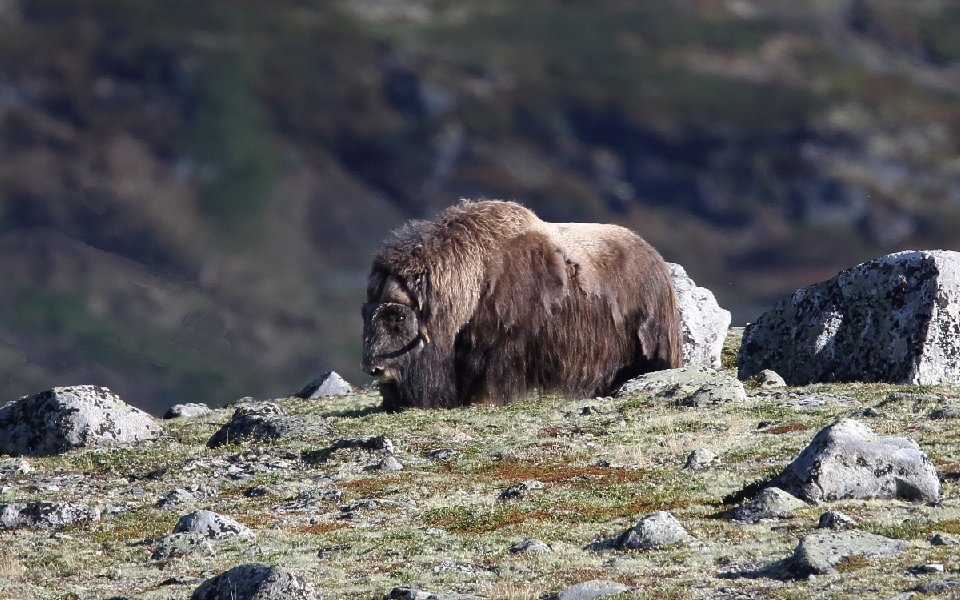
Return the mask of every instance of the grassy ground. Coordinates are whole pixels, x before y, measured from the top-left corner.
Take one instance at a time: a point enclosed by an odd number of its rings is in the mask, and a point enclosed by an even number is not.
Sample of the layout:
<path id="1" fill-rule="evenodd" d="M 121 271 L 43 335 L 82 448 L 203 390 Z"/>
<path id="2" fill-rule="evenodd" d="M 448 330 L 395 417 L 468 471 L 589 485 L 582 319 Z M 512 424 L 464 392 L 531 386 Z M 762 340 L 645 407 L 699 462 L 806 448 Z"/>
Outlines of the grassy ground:
<path id="1" fill-rule="evenodd" d="M 956 548 L 929 545 L 932 532 L 960 533 L 960 428 L 953 421 L 929 419 L 929 413 L 960 394 L 960 389 L 851 384 L 811 386 L 800 391 L 846 395 L 850 403 L 802 410 L 783 408 L 777 398 L 753 394 L 748 401 L 707 409 L 682 409 L 655 397 L 587 399 L 536 398 L 506 407 L 479 407 L 450 411 L 411 411 L 396 415 L 380 413 L 375 392 L 318 401 L 276 400 L 290 414 L 324 415 L 337 433 L 206 449 L 205 442 L 232 413 L 221 409 L 201 418 L 164 423 L 168 434 L 162 441 L 132 448 L 78 451 L 57 457 L 29 459 L 36 472 L 0 480 L 0 503 L 36 500 L 86 502 L 106 508 L 105 519 L 56 531 L 24 529 L 0 532 L 0 598 L 105 598 L 118 593 L 144 599 L 185 598 L 204 579 L 244 562 L 268 562 L 301 571 L 325 598 L 378 598 L 399 584 L 441 593 L 496 598 L 535 598 L 584 580 L 604 578 L 630 585 L 632 598 L 884 598 L 932 579 L 948 578 L 960 568 Z M 823 425 L 871 407 L 870 416 L 858 416 L 875 431 L 915 438 L 935 464 L 943 482 L 943 503 L 935 507 L 888 500 L 847 501 L 803 508 L 788 519 L 741 526 L 719 517 L 724 497 L 785 467 Z M 790 555 L 800 537 L 814 530 L 820 513 L 837 508 L 858 520 L 860 529 L 909 541 L 906 551 L 892 558 L 848 560 L 837 574 L 799 581 L 755 576 L 755 572 Z M 161 561 L 149 559 L 156 540 L 171 532 L 180 515 L 204 507 L 234 518 L 257 531 L 256 539 L 218 542 L 213 556 L 195 555 Z M 653 510 L 670 510 L 697 541 L 692 546 L 650 551 L 615 551 L 608 542 Z M 383 434 L 392 440 L 403 471 L 372 470 L 384 454 L 353 449 L 325 452 L 337 438 Z M 683 470 L 686 454 L 702 446 L 719 453 L 722 463 L 703 473 Z M 177 487 L 190 489 L 199 498 L 170 510 L 156 507 L 160 495 Z M 513 555 L 508 548 L 526 537 L 552 544 L 553 553 Z M 934 562 L 945 564 L 946 575 L 910 575 L 909 567 Z M 517 483 L 528 484 L 521 497 L 503 500 L 500 492 Z M 269 490 L 264 496 L 249 496 L 244 492 L 259 485 Z M 453 450 L 438 459 L 430 454 L 439 449 Z"/>

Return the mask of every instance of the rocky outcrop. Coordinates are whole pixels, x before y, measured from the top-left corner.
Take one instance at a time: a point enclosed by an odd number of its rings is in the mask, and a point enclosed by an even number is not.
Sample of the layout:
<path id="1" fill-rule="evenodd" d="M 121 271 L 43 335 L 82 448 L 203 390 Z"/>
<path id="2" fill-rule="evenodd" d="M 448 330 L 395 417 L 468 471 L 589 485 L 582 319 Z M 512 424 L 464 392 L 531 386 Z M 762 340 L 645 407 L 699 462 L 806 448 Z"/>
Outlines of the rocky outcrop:
<path id="1" fill-rule="evenodd" d="M 926 384 L 960 384 L 960 253 L 949 251 L 907 251 L 882 257 L 842 272 L 830 280 L 801 289 L 762 315 L 745 330 L 738 361 L 740 379 L 746 379 L 772 368 L 791 385 L 836 381 L 857 381 Z"/>
<path id="2" fill-rule="evenodd" d="M 681 319 L 682 347 L 683 365 L 718 369 L 721 365 L 721 354 L 726 334 L 731 322 L 731 313 L 719 306 L 712 292 L 706 288 L 698 287 L 688 275 L 682 266 L 672 263 L 668 263 L 669 272 L 673 283 Z"/>
<path id="3" fill-rule="evenodd" d="M 16 400 L 0 408 L 0 453 L 15 455 L 33 455 L 38 456 L 59 454 L 75 448 L 106 446 L 157 439 L 164 431 L 150 415 L 125 403 L 106 387 L 86 386 L 60 387 Z"/>
<path id="4" fill-rule="evenodd" d="M 843 419 L 820 431 L 794 461 L 769 483 L 813 503 L 848 498 L 898 498 L 911 501 L 936 502 L 940 496 L 940 483 L 934 467 L 915 441 L 900 437 L 878 435 L 859 422 L 851 419 Z"/>

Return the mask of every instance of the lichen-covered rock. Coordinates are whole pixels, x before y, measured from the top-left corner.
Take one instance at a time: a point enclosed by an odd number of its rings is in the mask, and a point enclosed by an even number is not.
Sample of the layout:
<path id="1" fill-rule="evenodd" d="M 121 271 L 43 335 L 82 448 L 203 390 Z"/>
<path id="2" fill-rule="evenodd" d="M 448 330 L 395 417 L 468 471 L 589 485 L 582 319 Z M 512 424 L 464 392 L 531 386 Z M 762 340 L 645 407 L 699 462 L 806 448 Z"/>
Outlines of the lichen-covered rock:
<path id="1" fill-rule="evenodd" d="M 211 448 L 244 440 L 271 440 L 301 436 L 307 434 L 323 434 L 330 433 L 334 430 L 323 417 L 316 415 L 288 415 L 276 404 L 267 402 L 243 404 L 237 407 L 230 421 L 213 434 L 206 445 Z"/>
<path id="2" fill-rule="evenodd" d="M 56 528 L 80 522 L 91 521 L 99 521 L 101 517 L 101 509 L 84 504 L 40 501 L 23 503 L 0 504 L 0 530 L 24 527 L 41 527 Z"/>
<path id="3" fill-rule="evenodd" d="M 839 511 L 826 511 L 819 518 L 817 528 L 824 529 L 841 529 L 850 528 L 856 525 L 856 521 L 847 515 Z"/>
<path id="4" fill-rule="evenodd" d="M 204 403 L 182 403 L 170 407 L 166 412 L 163 417 L 165 419 L 186 418 L 190 418 L 204 415 L 211 412 L 210 407 Z"/>
<path id="5" fill-rule="evenodd" d="M 890 556 L 898 553 L 906 547 L 906 542 L 859 531 L 813 533 L 806 536 L 799 542 L 792 559 L 791 570 L 799 577 L 832 573 L 836 571 L 836 566 L 844 559 L 857 556 Z"/>
<path id="6" fill-rule="evenodd" d="M 803 501 L 777 487 L 769 487 L 762 490 L 753 498 L 745 502 L 731 511 L 730 516 L 733 520 L 746 523 L 755 523 L 765 519 L 780 519 L 790 517 L 793 512 L 807 506 Z"/>
<path id="7" fill-rule="evenodd" d="M 691 470 L 706 470 L 712 467 L 720 464 L 720 459 L 718 455 L 710 449 L 704 448 L 697 448 L 689 453 L 685 462 L 684 469 Z"/>
<path id="8" fill-rule="evenodd" d="M 690 543 L 694 540 L 670 512 L 658 511 L 644 517 L 634 526 L 623 533 L 617 541 L 617 546 L 626 549 L 642 549 L 676 545 L 685 545 Z"/>
<path id="9" fill-rule="evenodd" d="M 157 439 L 164 431 L 150 415 L 125 403 L 107 388 L 86 385 L 70 387 L 59 387 L 17 400 L 0 408 L 0 453 L 14 455 L 30 455 L 39 456 L 59 454 L 75 448 L 123 444 Z"/>
<path id="10" fill-rule="evenodd" d="M 250 529 L 231 518 L 208 510 L 201 510 L 181 517 L 175 526 L 173 533 L 184 533 L 193 532 L 198 533 L 209 539 L 218 540 L 236 536 L 243 537 L 254 537 L 254 532 Z"/>
<path id="11" fill-rule="evenodd" d="M 738 360 L 740 379 L 747 379 L 765 369 L 774 369 L 792 386 L 816 382 L 855 381 L 925 384 L 960 384 L 960 253 L 949 251 L 907 251 L 884 256 L 840 273 L 832 279 L 799 290 L 762 315 L 745 330 Z"/>
<path id="12" fill-rule="evenodd" d="M 915 441 L 900 437 L 878 435 L 856 420 L 844 418 L 820 431 L 794 461 L 769 483 L 808 501 L 818 502 L 849 498 L 899 498 L 911 501 L 935 502 L 939 500 L 940 483 L 934 467 Z"/>
<path id="13" fill-rule="evenodd" d="M 712 292 L 705 288 L 697 286 L 680 265 L 668 263 L 668 267 L 676 295 L 681 320 L 682 346 L 682 357 L 684 366 L 697 366 L 716 369 L 721 367 L 721 355 L 724 343 L 731 320 L 731 313 L 719 306 Z"/>
<path id="14" fill-rule="evenodd" d="M 312 381 L 293 396 L 303 399 L 313 399 L 325 397 L 348 395 L 354 393 L 354 388 L 335 371 L 329 371 Z"/>
<path id="15" fill-rule="evenodd" d="M 678 406 L 701 407 L 746 400 L 746 394 L 742 383 L 735 378 L 718 371 L 701 367 L 684 367 L 680 368 L 651 372 L 626 382 L 616 393 L 617 397 L 646 394 L 671 400 Z"/>
<path id="16" fill-rule="evenodd" d="M 203 583 L 191 595 L 191 600 L 317 600 L 319 596 L 301 575 L 280 567 L 257 563 L 239 565 Z"/>
<path id="17" fill-rule="evenodd" d="M 214 555 L 214 550 L 209 538 L 198 532 L 183 532 L 166 535 L 154 544 L 151 559 L 156 561 L 163 560 L 194 554 L 209 556 Z"/>

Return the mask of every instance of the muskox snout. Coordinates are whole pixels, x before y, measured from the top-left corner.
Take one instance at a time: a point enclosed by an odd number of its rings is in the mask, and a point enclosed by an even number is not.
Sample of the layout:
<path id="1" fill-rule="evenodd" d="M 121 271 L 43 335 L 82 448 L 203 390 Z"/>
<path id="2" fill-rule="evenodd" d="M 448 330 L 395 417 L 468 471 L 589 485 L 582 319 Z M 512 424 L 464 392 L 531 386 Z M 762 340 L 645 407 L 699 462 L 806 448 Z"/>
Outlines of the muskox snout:
<path id="1" fill-rule="evenodd" d="M 377 366 L 368 365 L 363 367 L 363 370 L 369 375 L 377 379 L 379 379 L 384 376 L 385 370 L 383 367 Z"/>

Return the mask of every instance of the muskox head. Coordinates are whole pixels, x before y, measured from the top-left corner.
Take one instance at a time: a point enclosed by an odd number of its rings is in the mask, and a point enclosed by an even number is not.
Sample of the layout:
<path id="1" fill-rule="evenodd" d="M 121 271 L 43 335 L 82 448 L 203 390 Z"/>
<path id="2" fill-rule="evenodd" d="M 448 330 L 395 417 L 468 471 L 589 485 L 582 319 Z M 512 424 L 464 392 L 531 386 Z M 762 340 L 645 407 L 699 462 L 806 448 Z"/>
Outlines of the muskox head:
<path id="1" fill-rule="evenodd" d="M 364 304 L 362 310 L 364 324 L 363 333 L 362 368 L 381 383 L 398 383 L 405 366 L 424 346 L 424 339 L 419 329 L 419 322 L 416 314 L 412 308 L 403 304 L 387 302 Z"/>

